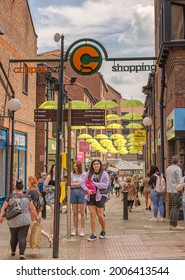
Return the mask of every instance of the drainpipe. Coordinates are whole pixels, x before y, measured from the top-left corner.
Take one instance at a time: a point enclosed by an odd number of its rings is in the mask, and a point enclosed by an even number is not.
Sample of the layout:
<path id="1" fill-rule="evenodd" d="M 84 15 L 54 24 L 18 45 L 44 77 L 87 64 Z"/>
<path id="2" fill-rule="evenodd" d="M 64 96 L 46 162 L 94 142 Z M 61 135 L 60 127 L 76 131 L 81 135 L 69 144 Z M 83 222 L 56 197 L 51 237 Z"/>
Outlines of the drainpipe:
<path id="1" fill-rule="evenodd" d="M 164 159 L 165 161 L 164 152 L 164 99 L 165 83 L 165 68 L 163 63 L 162 67 L 161 80 L 161 88 L 160 105 L 160 121 L 161 137 L 161 152 L 160 154 L 161 166 L 160 170 L 163 175 L 164 173 Z"/>

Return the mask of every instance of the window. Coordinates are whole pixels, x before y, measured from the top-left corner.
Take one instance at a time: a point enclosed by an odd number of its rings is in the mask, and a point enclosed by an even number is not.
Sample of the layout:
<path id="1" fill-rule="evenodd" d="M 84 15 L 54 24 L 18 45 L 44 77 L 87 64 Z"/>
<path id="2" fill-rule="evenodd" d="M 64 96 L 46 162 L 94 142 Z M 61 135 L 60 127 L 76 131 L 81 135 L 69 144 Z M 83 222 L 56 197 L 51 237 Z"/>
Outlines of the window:
<path id="1" fill-rule="evenodd" d="M 28 94 L 28 75 L 27 70 L 28 66 L 25 64 L 23 64 L 23 70 L 24 68 L 23 74 L 23 78 L 22 89 L 23 93 Z"/>
<path id="2" fill-rule="evenodd" d="M 181 0 L 180 4 L 173 4 L 172 2 L 171 11 L 171 20 L 172 18 L 171 27 L 171 39 L 174 40 L 185 39 L 185 30 L 184 25 L 185 27 L 185 1 L 182 1 Z"/>

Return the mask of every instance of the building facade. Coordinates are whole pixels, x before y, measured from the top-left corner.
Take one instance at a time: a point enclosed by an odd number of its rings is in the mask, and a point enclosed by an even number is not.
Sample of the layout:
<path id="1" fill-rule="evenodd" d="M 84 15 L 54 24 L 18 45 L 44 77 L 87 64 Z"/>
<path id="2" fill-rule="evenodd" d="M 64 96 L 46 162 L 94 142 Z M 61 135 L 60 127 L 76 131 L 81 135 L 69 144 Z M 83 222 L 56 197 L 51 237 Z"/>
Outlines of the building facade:
<path id="1" fill-rule="evenodd" d="M 19 111 L 15 112 L 14 127 L 14 141 L 13 170 L 15 178 L 23 180 L 26 187 L 26 177 L 35 173 L 35 134 L 34 111 L 36 103 L 36 76 L 33 74 L 28 74 L 29 67 L 35 66 L 35 63 L 30 62 L 26 62 L 26 59 L 32 57 L 36 57 L 37 47 L 37 36 L 33 24 L 28 3 L 27 1 L 23 0 L 12 1 L 2 0 L 1 2 L 0 17 L 0 91 L 1 95 L 0 104 L 0 174 L 1 178 L 0 187 L 0 195 L 4 195 L 8 193 L 10 188 L 10 184 L 11 148 L 12 118 L 7 106 L 9 100 L 14 97 L 21 102 L 21 107 Z M 17 62 L 18 59 L 22 62 Z"/>

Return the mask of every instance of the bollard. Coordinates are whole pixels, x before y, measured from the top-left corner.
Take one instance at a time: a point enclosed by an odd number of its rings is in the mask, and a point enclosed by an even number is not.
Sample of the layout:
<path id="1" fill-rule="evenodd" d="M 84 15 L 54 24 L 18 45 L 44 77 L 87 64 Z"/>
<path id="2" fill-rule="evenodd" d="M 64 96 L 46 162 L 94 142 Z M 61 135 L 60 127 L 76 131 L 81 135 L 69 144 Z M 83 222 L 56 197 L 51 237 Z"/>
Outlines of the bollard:
<path id="1" fill-rule="evenodd" d="M 123 196 L 123 218 L 124 220 L 128 220 L 128 191 L 124 191 L 123 194 L 124 198 Z"/>
<path id="2" fill-rule="evenodd" d="M 42 212 L 42 218 L 45 219 L 46 219 L 46 202 L 45 197 L 46 193 L 45 192 L 41 192 L 44 202 L 44 208 Z"/>

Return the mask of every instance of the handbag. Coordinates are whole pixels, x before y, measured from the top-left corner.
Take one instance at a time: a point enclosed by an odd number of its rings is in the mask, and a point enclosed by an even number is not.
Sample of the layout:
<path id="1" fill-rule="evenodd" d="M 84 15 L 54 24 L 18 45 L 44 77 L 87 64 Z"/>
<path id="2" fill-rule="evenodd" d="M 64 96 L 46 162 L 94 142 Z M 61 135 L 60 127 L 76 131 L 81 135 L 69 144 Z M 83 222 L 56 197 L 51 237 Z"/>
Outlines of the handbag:
<path id="1" fill-rule="evenodd" d="M 14 195 L 11 200 L 10 198 L 9 204 L 5 211 L 5 218 L 8 220 L 10 220 L 14 218 L 22 213 L 22 211 L 20 203 L 20 199 L 14 198 Z"/>
<path id="2" fill-rule="evenodd" d="M 30 247 L 33 249 L 41 249 L 42 247 L 41 236 L 41 232 L 42 220 L 40 219 L 34 223 L 31 230 L 30 238 L 29 243 L 30 243 Z"/>
<path id="3" fill-rule="evenodd" d="M 183 204 L 183 196 L 181 194 L 178 199 L 178 202 L 180 206 Z"/>
<path id="4" fill-rule="evenodd" d="M 87 188 L 92 191 L 93 194 L 96 194 L 96 188 L 93 182 L 87 179 L 86 179 L 85 183 Z M 84 191 L 85 194 L 88 194 L 87 191 Z"/>
<path id="5" fill-rule="evenodd" d="M 103 194 L 108 194 L 108 189 L 100 189 L 100 193 Z"/>

